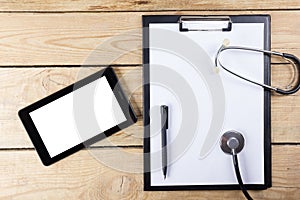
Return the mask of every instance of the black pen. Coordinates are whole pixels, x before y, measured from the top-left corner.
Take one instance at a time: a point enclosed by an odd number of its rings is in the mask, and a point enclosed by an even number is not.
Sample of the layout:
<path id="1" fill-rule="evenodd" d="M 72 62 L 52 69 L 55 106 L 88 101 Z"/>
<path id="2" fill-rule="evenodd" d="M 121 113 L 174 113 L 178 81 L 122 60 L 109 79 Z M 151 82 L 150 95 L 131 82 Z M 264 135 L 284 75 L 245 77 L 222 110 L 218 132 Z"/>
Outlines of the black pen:
<path id="1" fill-rule="evenodd" d="M 168 106 L 164 105 L 163 104 L 160 108 L 161 114 L 161 138 L 162 156 L 162 170 L 164 178 L 165 179 L 166 179 L 167 171 L 167 138 L 168 120 Z"/>

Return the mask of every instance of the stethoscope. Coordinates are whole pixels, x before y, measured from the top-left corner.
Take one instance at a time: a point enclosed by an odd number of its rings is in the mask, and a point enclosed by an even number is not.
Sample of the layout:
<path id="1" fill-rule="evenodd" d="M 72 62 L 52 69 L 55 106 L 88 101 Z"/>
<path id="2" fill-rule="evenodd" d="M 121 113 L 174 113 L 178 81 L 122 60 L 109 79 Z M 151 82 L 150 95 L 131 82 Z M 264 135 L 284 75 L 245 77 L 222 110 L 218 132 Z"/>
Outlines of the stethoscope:
<path id="1" fill-rule="evenodd" d="M 251 196 L 249 194 L 243 182 L 239 168 L 238 159 L 237 154 L 241 152 L 243 150 L 245 142 L 243 135 L 239 132 L 232 130 L 225 132 L 221 137 L 220 142 L 220 146 L 223 152 L 227 154 L 232 155 L 233 164 L 236 176 L 239 186 L 247 200 L 253 200 Z"/>
<path id="2" fill-rule="evenodd" d="M 277 93 L 285 95 L 289 95 L 297 92 L 300 88 L 300 60 L 295 56 L 291 54 L 265 50 L 240 46 L 229 46 L 229 41 L 225 39 L 223 43 L 218 51 L 215 59 L 215 63 L 216 67 L 220 67 L 219 66 L 228 72 L 244 80 L 260 86 L 267 90 L 276 92 Z M 294 66 L 294 77 L 292 83 L 287 86 L 285 90 L 265 84 L 258 82 L 252 80 L 248 78 L 234 72 L 225 67 L 219 60 L 220 54 L 227 50 L 242 50 L 249 51 L 260 52 L 269 56 L 275 55 L 283 58 L 287 61 Z M 252 198 L 249 194 L 242 180 L 241 175 L 239 168 L 238 159 L 237 154 L 241 152 L 244 146 L 245 141 L 243 135 L 236 131 L 232 130 L 224 133 L 220 140 L 220 146 L 223 152 L 227 154 L 232 155 L 233 164 L 237 180 L 240 187 L 243 193 L 248 200 L 252 200 Z M 291 84 L 293 83 L 295 84 L 292 87 Z M 297 79 L 296 83 L 293 82 Z"/>
<path id="3" fill-rule="evenodd" d="M 267 90 L 272 91 L 273 91 L 280 94 L 287 95 L 295 93 L 300 89 L 300 60 L 296 56 L 291 54 L 272 51 L 265 50 L 240 46 L 227 46 L 229 45 L 229 41 L 225 39 L 222 45 L 218 51 L 216 56 L 215 59 L 215 63 L 216 67 L 220 67 L 219 66 L 228 72 L 242 79 L 252 83 L 260 86 Z M 288 61 L 288 62 L 294 66 L 294 71 L 298 73 L 295 73 L 294 72 L 294 77 L 292 83 L 288 85 L 286 90 L 275 87 L 262 83 L 254 81 L 248 78 L 234 72 L 225 67 L 219 60 L 220 54 L 227 50 L 241 50 L 259 52 L 271 56 L 273 55 L 281 57 Z M 291 84 L 297 79 L 297 81 L 293 86 Z M 297 78 L 297 74 L 298 74 L 298 78 Z"/>

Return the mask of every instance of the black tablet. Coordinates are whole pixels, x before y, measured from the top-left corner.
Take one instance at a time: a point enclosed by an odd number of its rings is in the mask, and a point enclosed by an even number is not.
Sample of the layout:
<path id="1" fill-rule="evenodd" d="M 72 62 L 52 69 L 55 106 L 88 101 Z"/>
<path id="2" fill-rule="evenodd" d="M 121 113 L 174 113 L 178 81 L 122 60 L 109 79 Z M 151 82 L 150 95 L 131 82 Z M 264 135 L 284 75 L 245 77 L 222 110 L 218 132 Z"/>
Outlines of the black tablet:
<path id="1" fill-rule="evenodd" d="M 89 76 L 57 92 L 26 107 L 19 111 L 19 116 L 35 147 L 44 165 L 49 165 L 81 149 L 85 146 L 105 138 L 120 130 L 138 121 L 131 106 L 122 89 L 112 68 L 108 67 Z"/>

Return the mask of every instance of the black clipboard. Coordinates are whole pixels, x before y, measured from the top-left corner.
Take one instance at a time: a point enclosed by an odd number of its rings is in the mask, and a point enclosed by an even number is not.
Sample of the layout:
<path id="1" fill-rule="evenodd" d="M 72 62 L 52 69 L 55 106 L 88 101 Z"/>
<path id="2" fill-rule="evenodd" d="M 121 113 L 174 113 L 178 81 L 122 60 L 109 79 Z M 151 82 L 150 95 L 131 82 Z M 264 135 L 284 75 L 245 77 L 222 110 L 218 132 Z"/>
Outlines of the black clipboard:
<path id="1" fill-rule="evenodd" d="M 148 191 L 153 190 L 161 191 L 162 190 L 233 190 L 241 189 L 238 184 L 224 185 L 220 184 L 216 185 L 164 185 L 154 186 L 151 184 L 150 159 L 150 92 L 151 85 L 149 84 L 150 78 L 150 62 L 149 51 L 150 53 L 149 44 L 149 25 L 157 23 L 178 23 L 180 31 L 195 31 L 193 30 L 187 30 L 182 24 L 182 16 L 178 15 L 159 15 L 153 16 L 143 16 L 143 85 L 144 127 L 144 190 Z M 272 186 L 271 175 L 271 93 L 265 90 L 263 95 L 264 99 L 264 114 L 263 118 L 264 124 L 264 184 L 245 184 L 248 190 L 259 190 L 266 189 Z M 270 50 L 271 46 L 270 15 L 240 15 L 238 16 L 226 16 L 230 21 L 227 27 L 223 27 L 221 31 L 230 31 L 233 23 L 263 23 L 264 29 L 264 49 Z M 271 79 L 270 74 L 270 57 L 264 56 L 264 84 L 270 84 Z M 196 17 L 211 19 L 225 18 L 222 16 L 186 16 L 186 19 Z"/>

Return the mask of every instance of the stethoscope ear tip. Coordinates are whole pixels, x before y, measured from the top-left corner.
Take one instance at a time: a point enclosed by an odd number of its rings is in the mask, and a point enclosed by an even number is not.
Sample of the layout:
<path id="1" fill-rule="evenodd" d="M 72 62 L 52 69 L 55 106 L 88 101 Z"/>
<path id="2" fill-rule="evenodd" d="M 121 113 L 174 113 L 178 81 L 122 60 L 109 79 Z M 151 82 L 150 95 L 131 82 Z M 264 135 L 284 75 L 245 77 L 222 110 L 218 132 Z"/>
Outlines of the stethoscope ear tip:
<path id="1" fill-rule="evenodd" d="M 223 42 L 223 46 L 225 47 L 229 46 L 230 42 L 230 40 L 228 39 L 224 39 Z"/>
<path id="2" fill-rule="evenodd" d="M 220 68 L 217 66 L 214 68 L 214 72 L 217 74 L 220 72 Z"/>

